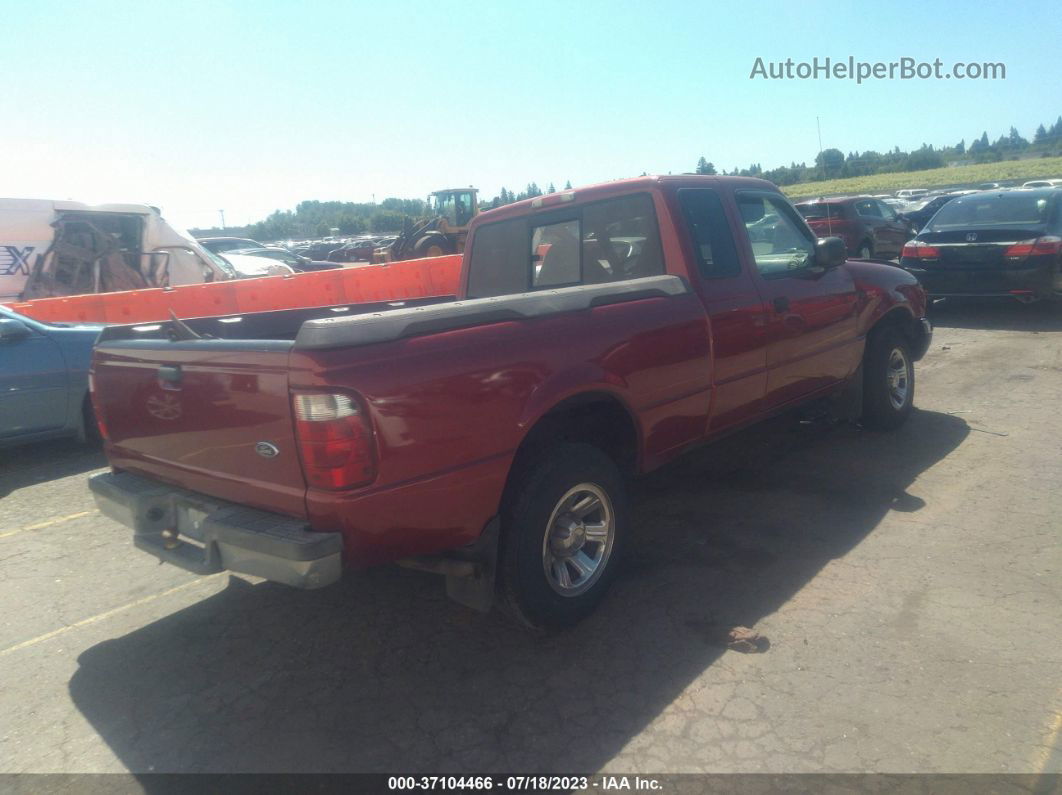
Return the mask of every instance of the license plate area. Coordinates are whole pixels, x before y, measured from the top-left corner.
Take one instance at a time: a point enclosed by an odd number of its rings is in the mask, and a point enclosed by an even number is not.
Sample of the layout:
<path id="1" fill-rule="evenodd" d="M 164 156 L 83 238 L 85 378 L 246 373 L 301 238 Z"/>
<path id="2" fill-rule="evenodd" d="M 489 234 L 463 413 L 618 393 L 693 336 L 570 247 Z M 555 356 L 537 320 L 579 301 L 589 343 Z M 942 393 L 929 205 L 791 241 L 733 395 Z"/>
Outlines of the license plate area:
<path id="1" fill-rule="evenodd" d="M 203 546 L 204 539 L 203 524 L 208 515 L 214 511 L 217 506 L 183 498 L 176 498 L 173 508 L 175 528 L 181 537 L 186 540 L 190 539 L 195 541 L 198 546 Z"/>

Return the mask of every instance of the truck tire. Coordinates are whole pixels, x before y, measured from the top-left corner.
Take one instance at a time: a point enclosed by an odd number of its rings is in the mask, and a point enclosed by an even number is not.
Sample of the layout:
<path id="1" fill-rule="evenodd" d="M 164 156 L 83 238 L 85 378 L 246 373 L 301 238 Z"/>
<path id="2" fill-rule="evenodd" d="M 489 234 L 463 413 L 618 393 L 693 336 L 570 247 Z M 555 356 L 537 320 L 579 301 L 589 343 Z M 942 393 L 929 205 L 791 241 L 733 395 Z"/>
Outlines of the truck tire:
<path id="1" fill-rule="evenodd" d="M 454 248 L 449 239 L 441 234 L 431 234 L 423 237 L 417 241 L 414 247 L 414 255 L 418 258 L 441 256 L 454 253 Z"/>
<path id="2" fill-rule="evenodd" d="M 891 430 L 900 427 L 912 411 L 915 385 L 914 369 L 908 340 L 897 328 L 886 328 L 869 336 L 863 364 L 863 424 L 867 427 L 879 430 Z"/>
<path id="3" fill-rule="evenodd" d="M 501 592 L 506 608 L 520 620 L 532 627 L 557 628 L 574 624 L 589 614 L 605 594 L 618 566 L 628 519 L 623 477 L 614 461 L 594 446 L 573 443 L 553 446 L 519 473 L 503 512 L 500 556 Z"/>

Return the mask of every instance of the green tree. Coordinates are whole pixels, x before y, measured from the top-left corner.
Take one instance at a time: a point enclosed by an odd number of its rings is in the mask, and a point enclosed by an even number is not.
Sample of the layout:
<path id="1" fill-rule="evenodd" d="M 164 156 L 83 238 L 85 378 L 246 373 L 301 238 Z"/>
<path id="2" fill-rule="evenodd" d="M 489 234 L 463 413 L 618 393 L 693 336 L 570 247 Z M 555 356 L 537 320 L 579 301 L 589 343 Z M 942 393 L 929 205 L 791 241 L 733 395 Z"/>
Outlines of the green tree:
<path id="1" fill-rule="evenodd" d="M 816 165 L 819 169 L 824 179 L 829 179 L 834 178 L 840 175 L 844 165 L 845 157 L 841 151 L 835 148 L 829 148 L 820 152 L 816 158 Z"/>
<path id="2" fill-rule="evenodd" d="M 572 189 L 572 185 L 570 181 L 571 180 L 567 180 L 564 187 L 565 190 L 569 190 Z"/>
<path id="3" fill-rule="evenodd" d="M 372 232 L 398 232 L 402 230 L 405 221 L 408 216 L 392 210 L 380 210 L 372 215 L 370 221 Z"/>

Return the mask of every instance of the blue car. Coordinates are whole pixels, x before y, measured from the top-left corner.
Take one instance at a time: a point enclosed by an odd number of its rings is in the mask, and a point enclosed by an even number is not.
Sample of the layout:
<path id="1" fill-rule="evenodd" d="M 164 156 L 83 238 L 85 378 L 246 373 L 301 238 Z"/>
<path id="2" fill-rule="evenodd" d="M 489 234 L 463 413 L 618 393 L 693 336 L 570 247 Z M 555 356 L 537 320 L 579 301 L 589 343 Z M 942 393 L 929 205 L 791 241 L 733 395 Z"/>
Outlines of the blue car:
<path id="1" fill-rule="evenodd" d="M 59 437 L 70 436 L 91 442 L 98 440 L 98 432 L 88 395 L 88 373 L 93 347 L 102 325 L 46 324 L 0 307 L 0 447 Z"/>

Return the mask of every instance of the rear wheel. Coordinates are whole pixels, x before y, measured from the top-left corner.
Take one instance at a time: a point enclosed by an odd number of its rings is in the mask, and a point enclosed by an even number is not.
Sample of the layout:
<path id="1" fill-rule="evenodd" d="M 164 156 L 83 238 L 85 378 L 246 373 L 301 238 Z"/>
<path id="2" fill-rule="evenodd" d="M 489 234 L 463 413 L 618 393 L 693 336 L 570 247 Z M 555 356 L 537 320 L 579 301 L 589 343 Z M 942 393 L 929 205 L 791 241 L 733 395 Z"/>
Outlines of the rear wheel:
<path id="1" fill-rule="evenodd" d="M 614 462 L 597 448 L 583 444 L 563 444 L 551 448 L 533 464 L 522 469 L 503 514 L 501 557 L 502 590 L 510 611 L 527 624 L 538 627 L 559 627 L 573 624 L 588 615 L 604 595 L 614 575 L 622 548 L 627 518 L 627 510 L 622 475 Z"/>
<path id="2" fill-rule="evenodd" d="M 436 257 L 454 253 L 454 249 L 449 240 L 444 236 L 440 234 L 428 235 L 418 240 L 414 247 L 414 252 L 417 257 Z"/>
<path id="3" fill-rule="evenodd" d="M 905 422 L 913 407 L 915 380 L 909 344 L 903 334 L 896 328 L 886 328 L 869 338 L 864 360 L 863 421 L 866 426 L 882 430 L 891 430 L 899 427 Z"/>

